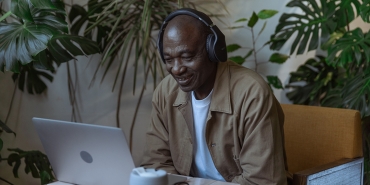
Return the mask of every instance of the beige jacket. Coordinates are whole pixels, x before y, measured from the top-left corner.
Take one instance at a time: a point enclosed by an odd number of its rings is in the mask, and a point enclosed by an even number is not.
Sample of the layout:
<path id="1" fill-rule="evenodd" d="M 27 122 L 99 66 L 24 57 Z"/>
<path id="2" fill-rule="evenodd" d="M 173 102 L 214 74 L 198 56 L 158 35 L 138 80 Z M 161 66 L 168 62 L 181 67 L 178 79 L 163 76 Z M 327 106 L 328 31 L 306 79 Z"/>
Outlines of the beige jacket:
<path id="1" fill-rule="evenodd" d="M 208 116 L 205 135 L 210 153 L 217 169 L 226 181 L 236 182 L 242 184 L 286 184 L 284 156 L 283 135 L 282 131 L 284 116 L 280 106 L 264 79 L 254 72 L 233 62 L 219 63 Z M 191 100 L 191 95 L 180 90 L 175 80 L 169 75 L 159 84 L 154 93 L 152 101 L 153 108 L 151 117 L 152 121 L 147 134 L 147 146 L 142 165 L 146 167 L 163 169 L 170 173 L 186 175 L 191 175 L 191 170 L 193 150 L 193 122 Z"/>

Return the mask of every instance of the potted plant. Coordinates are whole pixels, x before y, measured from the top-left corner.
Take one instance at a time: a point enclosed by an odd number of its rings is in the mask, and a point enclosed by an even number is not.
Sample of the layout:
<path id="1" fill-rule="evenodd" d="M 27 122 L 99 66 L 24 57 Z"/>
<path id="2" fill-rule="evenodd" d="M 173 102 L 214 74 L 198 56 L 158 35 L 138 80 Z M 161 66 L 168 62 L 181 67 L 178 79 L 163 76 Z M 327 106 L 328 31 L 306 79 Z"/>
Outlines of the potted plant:
<path id="1" fill-rule="evenodd" d="M 116 122 L 116 126 L 119 127 L 121 122 L 120 118 L 121 98 L 124 84 L 126 79 L 131 78 L 133 82 L 132 90 L 134 95 L 136 89 L 138 76 L 140 75 L 144 81 L 141 88 L 138 102 L 136 105 L 132 121 L 130 125 L 129 139 L 130 143 L 130 148 L 132 148 L 132 141 L 134 124 L 143 95 L 146 89 L 147 81 L 152 80 L 155 88 L 157 82 L 161 80 L 165 75 L 160 58 L 158 55 L 156 46 L 157 32 L 160 28 L 163 21 L 168 14 L 176 9 L 184 7 L 200 8 L 203 6 L 196 6 L 196 4 L 186 0 L 173 1 L 157 0 L 158 1 L 150 0 L 146 1 L 138 0 L 131 1 L 119 0 L 107 0 L 103 1 L 93 0 L 89 0 L 86 7 L 75 4 L 71 6 L 69 17 L 71 24 L 71 32 L 76 33 L 83 32 L 85 36 L 90 39 L 96 40 L 102 52 L 101 64 L 95 71 L 104 70 L 102 82 L 106 76 L 112 69 L 114 65 L 119 67 L 113 72 L 116 73 L 112 90 L 116 89 L 119 91 L 117 99 Z M 134 74 L 130 78 L 126 74 L 129 66 L 134 66 Z M 208 2 L 203 2 L 203 5 L 218 3 L 210 1 Z M 203 11 L 208 12 L 205 8 Z M 82 26 L 87 23 L 86 27 Z M 96 79 L 94 75 L 93 81 Z"/>
<path id="2" fill-rule="evenodd" d="M 0 34 L 0 70 L 13 72 L 13 79 L 20 90 L 24 91 L 25 86 L 28 93 L 35 94 L 40 94 L 46 90 L 46 86 L 42 78 L 52 81 L 53 78 L 51 74 L 55 71 L 55 67 L 63 63 L 71 60 L 80 55 L 88 55 L 100 52 L 96 42 L 84 37 L 70 34 L 66 20 L 66 14 L 63 1 L 57 0 L 20 0 L 18 1 L 1 1 Z M 41 178 L 41 183 L 45 184 L 55 179 L 52 173 L 52 170 L 46 156 L 39 151 L 26 151 L 16 148 L 9 148 L 10 153 L 8 157 L 0 157 L 11 166 L 13 166 L 13 175 L 18 178 L 18 170 L 23 159 L 25 166 L 25 173 L 31 173 L 34 178 Z M 0 130 L 15 134 L 2 120 L 0 123 Z M 5 2 L 10 6 L 10 10 L 3 6 Z M 0 139 L 0 148 L 3 148 L 3 141 Z M 12 184 L 4 178 L 0 179 L 7 183 Z"/>
<path id="3" fill-rule="evenodd" d="M 370 136 L 369 132 L 370 122 L 370 43 L 370 32 L 361 30 L 359 27 L 351 27 L 351 22 L 360 16 L 365 23 L 370 23 L 370 13 L 369 0 L 344 0 L 340 1 L 332 0 L 307 0 L 303 1 L 299 0 L 291 0 L 286 7 L 296 8 L 302 13 L 284 13 L 281 17 L 274 33 L 271 38 L 271 49 L 278 50 L 285 45 L 289 46 L 290 50 L 290 54 L 302 55 L 309 51 L 315 50 L 323 55 L 318 55 L 314 58 L 308 60 L 294 72 L 292 72 L 287 87 L 292 90 L 287 93 L 287 97 L 296 104 L 305 104 L 354 109 L 360 111 L 363 123 L 363 127 L 365 164 L 365 172 L 369 177 L 370 141 Z M 364 183 L 370 185 L 370 178 L 366 177 Z"/>

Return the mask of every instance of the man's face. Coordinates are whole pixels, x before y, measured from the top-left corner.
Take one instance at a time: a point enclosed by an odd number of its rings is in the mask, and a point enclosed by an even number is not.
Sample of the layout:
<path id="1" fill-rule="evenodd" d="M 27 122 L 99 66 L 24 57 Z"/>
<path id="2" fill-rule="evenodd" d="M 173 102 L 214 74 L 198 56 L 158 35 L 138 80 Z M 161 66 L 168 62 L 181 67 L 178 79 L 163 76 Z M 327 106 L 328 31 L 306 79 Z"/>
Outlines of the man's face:
<path id="1" fill-rule="evenodd" d="M 206 49 L 206 39 L 202 37 L 202 34 L 197 31 L 196 27 L 190 25 L 185 28 L 180 28 L 168 25 L 164 34 L 163 41 L 163 53 L 167 71 L 172 75 L 179 85 L 181 89 L 185 92 L 195 91 L 196 96 L 199 100 L 205 98 L 213 88 L 217 69 L 217 64 L 209 60 Z"/>

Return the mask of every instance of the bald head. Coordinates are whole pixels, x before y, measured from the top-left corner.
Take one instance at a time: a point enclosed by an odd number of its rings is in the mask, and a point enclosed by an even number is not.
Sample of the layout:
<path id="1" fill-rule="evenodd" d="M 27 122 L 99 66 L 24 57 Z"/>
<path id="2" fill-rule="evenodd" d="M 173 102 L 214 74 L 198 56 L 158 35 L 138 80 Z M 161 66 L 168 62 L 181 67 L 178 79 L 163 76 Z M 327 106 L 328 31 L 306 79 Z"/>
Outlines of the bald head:
<path id="1" fill-rule="evenodd" d="M 165 29 L 164 36 L 165 37 L 177 37 L 179 33 L 187 35 L 185 36 L 188 37 L 200 36 L 201 42 L 205 43 L 207 36 L 213 32 L 202 22 L 194 17 L 187 15 L 178 15 L 169 21 L 168 24 Z"/>

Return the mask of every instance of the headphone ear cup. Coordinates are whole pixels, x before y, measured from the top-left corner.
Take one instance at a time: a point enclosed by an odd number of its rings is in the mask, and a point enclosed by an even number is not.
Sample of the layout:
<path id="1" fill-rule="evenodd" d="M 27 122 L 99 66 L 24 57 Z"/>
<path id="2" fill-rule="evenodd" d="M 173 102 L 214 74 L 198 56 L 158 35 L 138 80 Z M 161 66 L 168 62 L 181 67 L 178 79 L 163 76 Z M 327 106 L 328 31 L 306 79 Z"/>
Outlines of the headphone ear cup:
<path id="1" fill-rule="evenodd" d="M 215 41 L 215 35 L 213 34 L 209 34 L 207 37 L 206 47 L 209 59 L 213 62 L 218 62 L 218 60 L 216 56 L 215 55 L 215 47 L 214 49 L 215 43 L 214 45 Z"/>

